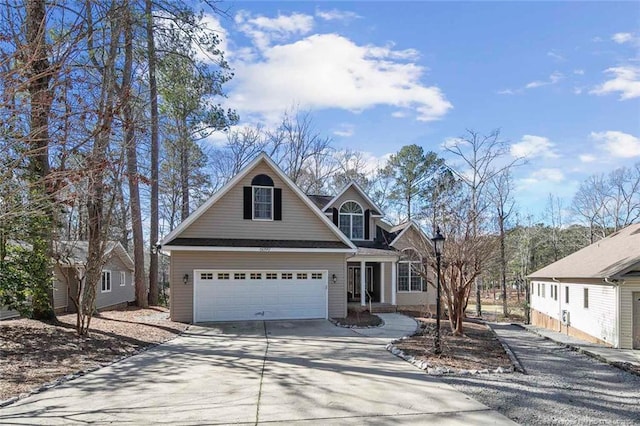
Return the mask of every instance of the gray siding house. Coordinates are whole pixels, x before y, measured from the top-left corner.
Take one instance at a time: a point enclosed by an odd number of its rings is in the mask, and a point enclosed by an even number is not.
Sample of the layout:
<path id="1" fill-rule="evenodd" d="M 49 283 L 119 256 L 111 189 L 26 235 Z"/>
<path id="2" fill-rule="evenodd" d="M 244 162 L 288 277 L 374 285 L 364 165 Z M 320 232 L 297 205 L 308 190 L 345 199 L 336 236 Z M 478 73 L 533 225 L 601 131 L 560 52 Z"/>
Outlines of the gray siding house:
<path id="1" fill-rule="evenodd" d="M 135 301 L 135 289 L 133 277 L 134 265 L 131 258 L 119 242 L 109 241 L 105 251 L 105 263 L 102 274 L 102 278 L 96 289 L 96 309 L 103 309 L 120 306 Z M 74 242 L 63 241 L 53 243 L 59 260 L 54 267 L 54 308 L 57 313 L 64 313 L 75 312 L 75 306 L 71 298 L 78 290 L 78 277 L 82 278 L 87 256 L 88 245 L 87 241 Z M 18 317 L 18 312 L 0 306 L 0 320 Z"/>

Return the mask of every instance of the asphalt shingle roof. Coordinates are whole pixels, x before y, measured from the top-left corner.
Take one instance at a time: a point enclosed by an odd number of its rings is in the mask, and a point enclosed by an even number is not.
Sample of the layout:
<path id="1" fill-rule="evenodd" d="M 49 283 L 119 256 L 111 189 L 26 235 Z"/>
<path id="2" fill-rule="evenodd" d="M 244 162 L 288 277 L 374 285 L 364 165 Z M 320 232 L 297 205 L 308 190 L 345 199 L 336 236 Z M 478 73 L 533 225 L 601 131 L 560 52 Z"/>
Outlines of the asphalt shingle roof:
<path id="1" fill-rule="evenodd" d="M 627 272 L 640 268 L 640 224 L 633 224 L 607 237 L 549 265 L 529 275 L 528 278 L 592 278 L 601 279 L 620 276 Z"/>

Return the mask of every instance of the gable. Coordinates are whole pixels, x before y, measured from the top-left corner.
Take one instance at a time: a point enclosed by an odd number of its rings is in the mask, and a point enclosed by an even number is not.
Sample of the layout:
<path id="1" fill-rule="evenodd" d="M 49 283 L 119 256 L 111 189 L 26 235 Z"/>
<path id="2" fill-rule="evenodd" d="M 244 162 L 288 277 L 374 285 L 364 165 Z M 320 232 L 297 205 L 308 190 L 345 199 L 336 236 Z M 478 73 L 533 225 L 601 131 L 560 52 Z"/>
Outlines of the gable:
<path id="1" fill-rule="evenodd" d="M 295 240 L 340 241 L 339 237 L 329 227 L 288 185 L 263 158 L 214 203 L 183 230 L 178 235 L 183 238 L 255 239 L 268 240 Z M 274 187 L 282 189 L 282 220 L 258 221 L 244 218 L 244 187 L 250 187 L 253 179 L 262 173 L 272 179 Z"/>
<path id="2" fill-rule="evenodd" d="M 368 209 L 372 211 L 372 214 L 382 214 L 378 211 L 377 207 L 364 197 L 358 189 L 356 189 L 355 185 L 349 185 L 338 197 L 333 199 L 331 203 L 325 207 L 325 212 L 327 208 L 328 209 L 335 208 L 339 210 L 343 203 L 350 201 L 354 201 L 358 203 L 364 210 Z"/>
<path id="3" fill-rule="evenodd" d="M 422 232 L 416 229 L 415 225 L 409 225 L 407 229 L 398 233 L 397 237 L 393 242 L 392 247 L 400 251 L 409 248 L 413 248 L 420 252 L 427 250 L 431 250 L 431 246 L 430 242 Z"/>

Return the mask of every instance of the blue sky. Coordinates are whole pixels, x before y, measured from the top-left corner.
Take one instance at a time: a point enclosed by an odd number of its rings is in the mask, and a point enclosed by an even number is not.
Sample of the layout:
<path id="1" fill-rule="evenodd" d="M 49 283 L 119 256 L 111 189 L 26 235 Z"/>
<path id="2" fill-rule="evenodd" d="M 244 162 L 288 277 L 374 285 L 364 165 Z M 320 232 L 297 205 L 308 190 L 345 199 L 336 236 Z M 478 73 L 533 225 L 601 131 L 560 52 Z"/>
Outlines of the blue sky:
<path id="1" fill-rule="evenodd" d="M 459 136 L 469 127 L 485 133 L 499 127 L 515 155 L 527 155 L 528 163 L 516 170 L 516 197 L 521 210 L 539 215 L 544 209 L 549 193 L 562 198 L 566 208 L 579 185 L 587 176 L 640 162 L 640 3 L 634 2 L 266 2 L 230 1 L 221 4 L 228 12 L 229 18 L 209 17 L 212 27 L 221 28 L 224 49 L 236 76 L 227 86 L 228 98 L 224 103 L 239 110 L 242 124 L 271 124 L 288 108 L 295 104 L 312 112 L 316 128 L 334 140 L 335 147 L 366 151 L 374 163 L 405 145 L 415 143 L 446 156 L 441 147 L 447 139 Z"/>

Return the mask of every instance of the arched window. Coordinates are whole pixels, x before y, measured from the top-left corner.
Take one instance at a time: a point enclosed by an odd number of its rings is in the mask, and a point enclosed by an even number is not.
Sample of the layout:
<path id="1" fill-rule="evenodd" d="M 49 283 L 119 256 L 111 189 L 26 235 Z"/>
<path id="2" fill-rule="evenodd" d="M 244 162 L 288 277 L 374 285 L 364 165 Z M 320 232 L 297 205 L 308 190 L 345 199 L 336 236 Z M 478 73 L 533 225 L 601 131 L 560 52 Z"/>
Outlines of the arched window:
<path id="1" fill-rule="evenodd" d="M 364 212 L 361 206 L 356 202 L 352 201 L 348 201 L 343 203 L 339 211 L 339 228 L 348 238 L 353 239 L 360 240 L 364 238 Z"/>
<path id="2" fill-rule="evenodd" d="M 268 176 L 264 174 L 261 174 L 254 177 L 251 182 L 253 195 L 253 213 L 252 218 L 255 220 L 273 220 L 273 198 L 274 184 L 272 179 Z"/>
<path id="3" fill-rule="evenodd" d="M 423 269 L 422 259 L 416 250 L 409 248 L 402 251 L 401 257 L 398 266 L 398 291 L 409 292 L 418 292 L 423 291 L 424 281 L 420 273 Z"/>

